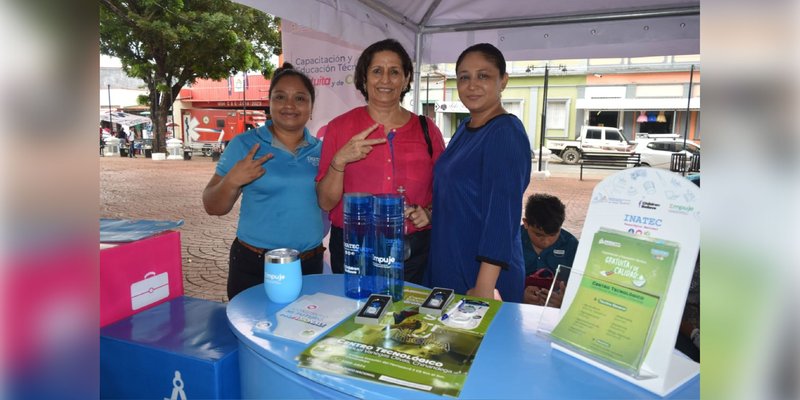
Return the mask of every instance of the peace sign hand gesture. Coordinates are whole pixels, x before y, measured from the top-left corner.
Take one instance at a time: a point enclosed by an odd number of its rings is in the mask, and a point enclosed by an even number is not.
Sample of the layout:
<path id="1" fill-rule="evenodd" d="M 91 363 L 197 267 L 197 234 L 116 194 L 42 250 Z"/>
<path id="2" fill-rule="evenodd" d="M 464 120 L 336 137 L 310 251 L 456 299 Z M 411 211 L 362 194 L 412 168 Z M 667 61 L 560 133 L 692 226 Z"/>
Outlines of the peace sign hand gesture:
<path id="1" fill-rule="evenodd" d="M 226 180 L 237 187 L 241 187 L 248 184 L 262 176 L 267 171 L 263 166 L 264 163 L 273 158 L 273 154 L 269 153 L 259 158 L 255 158 L 257 151 L 261 144 L 256 143 L 247 154 L 244 158 L 240 160 L 234 165 L 226 176 Z"/>
<path id="2" fill-rule="evenodd" d="M 334 169 L 339 170 L 343 170 L 346 164 L 363 159 L 370 153 L 374 145 L 386 143 L 386 138 L 370 139 L 366 138 L 380 126 L 377 122 L 375 124 L 355 135 L 339 150 L 333 158 L 331 163 Z"/>

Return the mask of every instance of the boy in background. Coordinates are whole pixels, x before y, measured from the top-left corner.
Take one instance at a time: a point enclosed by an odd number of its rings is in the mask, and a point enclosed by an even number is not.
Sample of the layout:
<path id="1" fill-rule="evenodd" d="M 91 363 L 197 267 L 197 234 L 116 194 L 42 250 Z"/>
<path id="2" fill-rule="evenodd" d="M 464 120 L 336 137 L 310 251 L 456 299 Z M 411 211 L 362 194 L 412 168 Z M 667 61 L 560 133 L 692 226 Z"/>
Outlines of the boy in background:
<path id="1" fill-rule="evenodd" d="M 533 274 L 554 276 L 559 265 L 571 267 L 578 247 L 578 241 L 571 233 L 561 228 L 565 218 L 565 205 L 555 196 L 540 193 L 529 196 L 525 208 L 521 236 L 521 242 L 527 277 Z M 525 287 L 524 302 L 529 304 L 544 305 L 550 288 L 531 285 Z M 549 306 L 560 307 L 568 275 L 563 278 L 559 276 L 556 285 L 557 290 L 551 297 Z M 568 270 L 560 272 L 568 274 Z"/>

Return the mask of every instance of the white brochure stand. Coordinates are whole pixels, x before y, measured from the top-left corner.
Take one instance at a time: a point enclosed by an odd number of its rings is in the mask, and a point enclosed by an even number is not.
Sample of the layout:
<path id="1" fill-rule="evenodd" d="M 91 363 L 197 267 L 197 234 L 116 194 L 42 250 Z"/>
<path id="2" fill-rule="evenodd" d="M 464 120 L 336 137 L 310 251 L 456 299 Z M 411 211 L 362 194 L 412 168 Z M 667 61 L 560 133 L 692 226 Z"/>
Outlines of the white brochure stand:
<path id="1" fill-rule="evenodd" d="M 582 234 L 582 238 L 590 238 L 580 242 L 573 265 L 573 272 L 583 275 L 594 235 L 600 228 L 609 228 L 676 242 L 681 246 L 669 286 L 664 297 L 662 311 L 655 323 L 656 333 L 642 364 L 641 375 L 649 378 L 636 377 L 593 360 L 577 352 L 552 342 L 553 348 L 560 350 L 656 394 L 665 396 L 692 378 L 699 374 L 699 364 L 676 352 L 674 348 L 688 291 L 699 250 L 700 230 L 699 187 L 681 176 L 668 171 L 649 168 L 632 168 L 613 174 L 602 181 L 594 188 Z M 572 302 L 580 285 L 571 283 L 566 289 L 560 316 L 562 317 Z"/>

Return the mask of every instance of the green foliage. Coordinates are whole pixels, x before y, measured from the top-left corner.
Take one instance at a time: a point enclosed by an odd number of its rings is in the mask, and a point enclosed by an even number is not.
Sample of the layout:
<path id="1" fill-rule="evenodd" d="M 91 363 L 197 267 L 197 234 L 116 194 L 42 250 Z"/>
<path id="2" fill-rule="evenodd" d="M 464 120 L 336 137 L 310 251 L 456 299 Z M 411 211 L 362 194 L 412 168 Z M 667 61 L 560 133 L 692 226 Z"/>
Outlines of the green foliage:
<path id="1" fill-rule="evenodd" d="M 262 12 L 227 0 L 100 0 L 100 50 L 102 54 L 118 57 L 127 75 L 144 80 L 152 94 L 149 98 L 157 142 L 163 144 L 164 123 L 172 100 L 176 98 L 181 88 L 200 79 L 223 79 L 239 71 L 251 70 L 270 71 L 274 68 L 268 60 L 272 55 L 281 53 L 278 19 Z"/>

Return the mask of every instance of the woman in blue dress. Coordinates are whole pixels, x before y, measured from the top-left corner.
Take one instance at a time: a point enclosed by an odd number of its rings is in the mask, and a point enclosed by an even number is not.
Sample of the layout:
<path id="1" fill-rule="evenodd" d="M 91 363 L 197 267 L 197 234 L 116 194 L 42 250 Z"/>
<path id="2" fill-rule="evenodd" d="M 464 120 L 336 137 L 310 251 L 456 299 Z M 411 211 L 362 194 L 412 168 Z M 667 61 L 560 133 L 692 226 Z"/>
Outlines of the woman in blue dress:
<path id="1" fill-rule="evenodd" d="M 523 194 L 529 183 L 531 170 L 530 145 L 523 125 L 518 118 L 503 109 L 500 96 L 508 81 L 505 58 L 494 45 L 483 43 L 471 46 L 462 52 L 456 63 L 457 85 L 460 100 L 470 112 L 470 117 L 460 125 L 448 146 L 435 165 L 434 174 L 432 217 L 432 236 L 428 280 L 429 285 L 454 289 L 458 293 L 487 298 L 501 297 L 504 301 L 522 302 L 524 288 L 524 261 L 519 241 Z"/>

